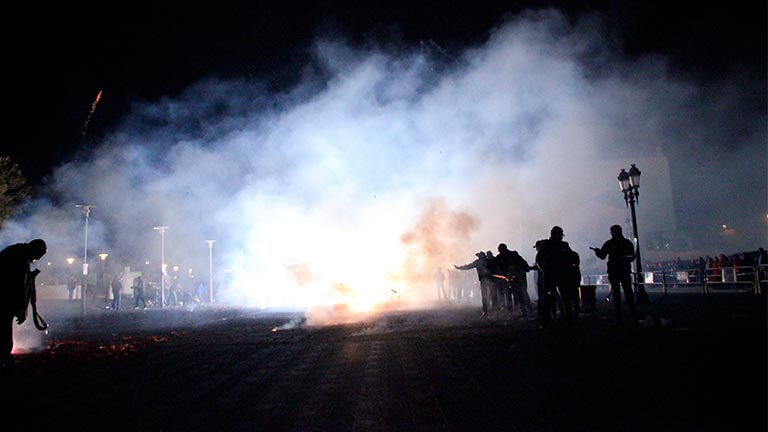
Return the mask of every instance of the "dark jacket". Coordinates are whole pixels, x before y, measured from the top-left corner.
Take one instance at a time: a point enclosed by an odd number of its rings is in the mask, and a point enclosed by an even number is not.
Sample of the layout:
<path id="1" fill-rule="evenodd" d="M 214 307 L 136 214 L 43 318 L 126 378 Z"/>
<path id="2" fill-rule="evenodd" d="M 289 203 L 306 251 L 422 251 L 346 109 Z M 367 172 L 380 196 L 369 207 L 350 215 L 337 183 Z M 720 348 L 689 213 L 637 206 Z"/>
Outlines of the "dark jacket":
<path id="1" fill-rule="evenodd" d="M 631 264 L 635 258 L 635 250 L 632 241 L 622 236 L 623 237 L 613 237 L 605 242 L 601 248 L 595 250 L 596 256 L 601 259 L 608 257 L 607 270 L 608 274 L 616 276 L 631 274 Z"/>
<path id="2" fill-rule="evenodd" d="M 505 250 L 500 252 L 492 261 L 492 268 L 494 272 L 511 280 L 517 280 L 521 278 L 525 278 L 525 274 L 530 270 L 530 266 L 526 260 L 516 251 Z"/>
<path id="3" fill-rule="evenodd" d="M 476 269 L 479 280 L 485 280 L 489 279 L 493 277 L 488 267 L 488 259 L 484 257 L 478 257 L 476 260 L 468 264 L 460 266 L 453 266 L 459 270 L 469 270 L 473 268 Z"/>
<path id="4" fill-rule="evenodd" d="M 28 246 L 26 243 L 18 243 L 7 247 L 0 252 L 0 279 L 3 286 L 0 295 L 0 306 L 3 312 L 12 314 L 23 321 L 26 317 L 26 312 L 31 298 L 35 275 L 30 270 L 30 264 Z"/>
<path id="5" fill-rule="evenodd" d="M 572 251 L 568 243 L 560 240 L 554 240 L 550 238 L 536 243 L 539 245 L 536 260 L 537 265 L 542 273 L 547 276 L 563 276 L 567 273 L 570 254 Z"/>

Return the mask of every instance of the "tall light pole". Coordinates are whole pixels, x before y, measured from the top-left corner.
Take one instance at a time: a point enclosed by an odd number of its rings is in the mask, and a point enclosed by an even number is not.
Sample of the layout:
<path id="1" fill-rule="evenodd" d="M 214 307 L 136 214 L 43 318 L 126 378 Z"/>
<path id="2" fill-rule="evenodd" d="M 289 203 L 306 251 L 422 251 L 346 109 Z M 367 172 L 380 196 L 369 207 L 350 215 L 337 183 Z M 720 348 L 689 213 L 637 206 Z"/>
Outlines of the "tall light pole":
<path id="1" fill-rule="evenodd" d="M 100 279 L 101 283 L 101 287 L 103 287 L 105 292 L 105 306 L 109 306 L 109 284 L 105 282 L 106 271 L 105 264 L 108 254 L 106 253 L 100 253 L 98 255 L 101 261 L 101 275 Z"/>
<path id="2" fill-rule="evenodd" d="M 68 300 L 71 301 L 75 299 L 75 292 L 76 284 L 74 280 L 75 276 L 72 266 L 76 259 L 72 257 L 66 258 L 68 266 L 67 276 L 68 296 Z"/>
<path id="3" fill-rule="evenodd" d="M 620 188 L 624 195 L 626 205 L 631 209 L 632 225 L 635 245 L 636 265 L 636 279 L 638 303 L 643 303 L 647 302 L 648 297 L 644 287 L 644 280 L 640 249 L 640 244 L 638 234 L 637 221 L 635 207 L 636 201 L 639 205 L 639 193 L 640 177 L 641 173 L 634 163 L 630 165 L 629 173 L 622 168 L 617 178 L 619 181 Z"/>
<path id="4" fill-rule="evenodd" d="M 161 297 L 161 301 L 160 307 L 163 308 L 165 304 L 165 271 L 164 248 L 164 234 L 168 227 L 166 226 L 158 226 L 153 229 L 160 232 L 161 238 L 161 284 L 160 289 Z"/>
<path id="5" fill-rule="evenodd" d="M 209 301 L 212 305 L 213 301 L 213 283 L 212 262 L 212 252 L 213 244 L 216 240 L 205 240 L 209 247 Z"/>
<path id="6" fill-rule="evenodd" d="M 79 204 L 75 206 L 82 209 L 85 218 L 84 253 L 83 257 L 82 274 L 81 297 L 81 314 L 85 316 L 86 310 L 87 284 L 88 268 L 87 258 L 88 252 L 88 225 L 90 210 L 96 206 L 93 205 Z"/>

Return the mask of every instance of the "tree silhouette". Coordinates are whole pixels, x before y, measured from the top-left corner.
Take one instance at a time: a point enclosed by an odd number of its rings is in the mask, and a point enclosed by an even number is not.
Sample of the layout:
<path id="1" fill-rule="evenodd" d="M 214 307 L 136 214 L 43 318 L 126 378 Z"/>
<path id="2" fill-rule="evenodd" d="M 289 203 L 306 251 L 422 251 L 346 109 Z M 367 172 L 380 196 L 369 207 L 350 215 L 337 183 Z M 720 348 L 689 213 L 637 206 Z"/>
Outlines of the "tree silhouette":
<path id="1" fill-rule="evenodd" d="M 31 189 L 17 164 L 9 157 L 4 156 L 0 156 L 0 226 L 2 226 L 3 222 L 17 211 L 20 205 L 29 195 Z"/>

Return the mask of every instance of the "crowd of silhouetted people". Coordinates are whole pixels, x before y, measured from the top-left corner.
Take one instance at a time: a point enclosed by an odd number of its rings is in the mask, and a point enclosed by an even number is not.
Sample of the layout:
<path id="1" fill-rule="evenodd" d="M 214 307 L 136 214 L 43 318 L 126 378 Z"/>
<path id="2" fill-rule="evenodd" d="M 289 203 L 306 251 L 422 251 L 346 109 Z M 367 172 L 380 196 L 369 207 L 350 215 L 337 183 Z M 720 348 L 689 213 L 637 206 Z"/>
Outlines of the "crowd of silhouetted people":
<path id="1" fill-rule="evenodd" d="M 479 298 L 483 315 L 488 316 L 503 313 L 520 318 L 538 319 L 541 327 L 548 327 L 554 318 L 561 317 L 570 324 L 575 323 L 580 314 L 579 291 L 581 281 L 580 256 L 563 240 L 564 232 L 561 227 L 556 226 L 551 229 L 549 238 L 538 240 L 534 246 L 536 253 L 535 259 L 532 265 L 516 251 L 510 250 L 505 243 L 499 243 L 496 255 L 491 251 L 478 251 L 473 261 L 462 265 L 454 265 L 454 271 L 449 271 L 448 282 L 449 289 L 445 290 L 445 279 L 442 268 L 438 268 L 435 277 L 438 290 L 438 298 L 447 299 L 446 293 L 456 293 L 455 300 L 462 300 L 465 292 L 471 293 L 469 298 Z M 538 300 L 535 309 L 528 293 L 527 272 L 534 272 Z M 477 279 L 470 290 L 465 290 L 467 280 L 456 276 L 455 271 L 461 272 L 474 269 Z M 456 288 L 456 284 L 462 284 L 461 288 Z"/>
<path id="2" fill-rule="evenodd" d="M 728 281 L 751 282 L 768 282 L 768 253 L 761 247 L 753 251 L 745 251 L 729 255 L 722 253 L 715 256 L 708 255 L 688 260 L 678 258 L 674 260 L 653 262 L 646 264 L 644 271 L 655 272 L 664 272 L 668 274 L 679 272 L 687 272 L 695 282 L 724 282 Z"/>
<path id="3" fill-rule="evenodd" d="M 532 266 L 516 251 L 510 251 L 505 243 L 500 243 L 496 254 L 492 251 L 478 251 L 471 262 L 448 269 L 438 268 L 435 274 L 439 300 L 480 303 L 483 316 L 504 313 L 514 317 L 539 319 L 541 327 L 547 327 L 553 318 L 561 318 L 572 324 L 581 313 L 580 294 L 582 280 L 579 255 L 563 240 L 563 228 L 554 226 L 549 238 L 535 242 L 536 257 Z M 707 256 L 689 260 L 678 259 L 646 264 L 643 273 L 685 278 L 685 282 L 698 283 L 728 283 L 734 285 L 743 281 L 763 293 L 768 282 L 768 254 L 761 246 L 758 250 L 728 255 Z M 624 306 L 628 311 L 631 324 L 639 321 L 637 305 L 648 303 L 648 295 L 643 284 L 653 282 L 642 277 L 635 284 L 632 266 L 637 257 L 634 243 L 623 236 L 621 225 L 614 225 L 609 228 L 612 237 L 599 248 L 591 247 L 598 259 L 607 259 L 607 274 L 610 293 L 607 299 L 613 303 L 616 324 L 621 324 Z M 535 311 L 527 291 L 527 272 L 533 272 L 538 298 Z M 468 278 L 469 270 L 474 270 L 476 277 Z"/>

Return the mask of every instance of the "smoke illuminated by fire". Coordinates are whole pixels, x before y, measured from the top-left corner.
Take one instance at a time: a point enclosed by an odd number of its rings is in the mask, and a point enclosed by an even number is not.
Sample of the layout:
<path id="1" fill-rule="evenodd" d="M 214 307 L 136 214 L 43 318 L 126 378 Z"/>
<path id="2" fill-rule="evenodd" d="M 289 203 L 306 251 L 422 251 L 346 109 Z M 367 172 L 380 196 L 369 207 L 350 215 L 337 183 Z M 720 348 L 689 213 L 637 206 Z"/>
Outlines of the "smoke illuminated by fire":
<path id="1" fill-rule="evenodd" d="M 471 240 L 471 232 L 477 223 L 471 215 L 449 209 L 444 199 L 428 201 L 422 214 L 417 216 L 414 229 L 403 232 L 404 223 L 384 207 L 366 216 L 371 219 L 361 226 L 345 225 L 348 221 L 323 220 L 322 226 L 310 227 L 312 221 L 292 222 L 286 227 L 280 227 L 278 232 L 293 231 L 287 242 L 275 239 L 273 245 L 285 245 L 285 250 L 273 249 L 275 261 L 242 262 L 239 267 L 243 269 L 232 282 L 236 286 L 278 286 L 282 289 L 255 289 L 245 291 L 246 301 L 268 307 L 275 307 L 288 305 L 301 307 L 318 306 L 323 310 L 332 310 L 334 316 L 373 311 L 378 308 L 398 306 L 403 298 L 408 304 L 433 302 L 432 275 L 436 267 L 463 261 Z M 257 237 L 264 241 L 265 232 L 259 229 Z M 295 226 L 307 227 L 302 229 L 287 228 Z M 286 264 L 286 256 L 294 258 Z"/>

